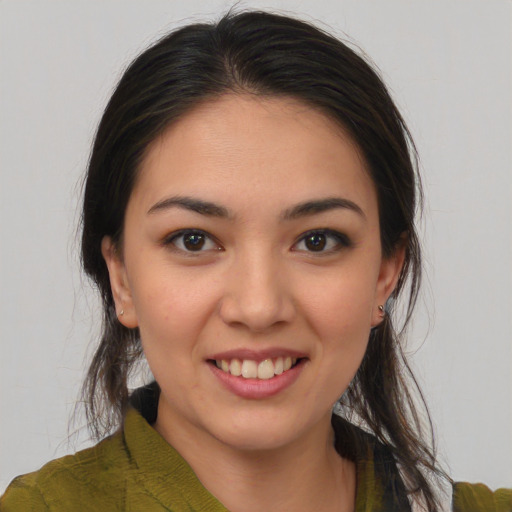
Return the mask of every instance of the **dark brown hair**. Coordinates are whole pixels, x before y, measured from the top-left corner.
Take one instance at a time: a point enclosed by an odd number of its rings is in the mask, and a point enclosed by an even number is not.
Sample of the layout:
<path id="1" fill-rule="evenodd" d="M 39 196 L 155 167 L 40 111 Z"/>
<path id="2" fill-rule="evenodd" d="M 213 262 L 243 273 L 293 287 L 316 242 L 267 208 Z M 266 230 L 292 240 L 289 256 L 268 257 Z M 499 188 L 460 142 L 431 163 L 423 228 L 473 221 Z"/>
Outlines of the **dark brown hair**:
<path id="1" fill-rule="evenodd" d="M 440 475 L 435 458 L 432 429 L 427 409 L 408 366 L 397 334 L 392 326 L 393 306 L 399 295 L 406 294 L 406 314 L 401 329 L 408 323 L 419 290 L 421 271 L 420 249 L 415 228 L 415 216 L 421 194 L 414 145 L 403 120 L 379 76 L 367 62 L 344 43 L 309 24 L 292 18 L 261 12 L 243 12 L 224 16 L 218 23 L 189 25 L 171 33 L 146 50 L 126 69 L 105 110 L 96 135 L 86 178 L 83 209 L 82 254 L 83 267 L 98 287 L 103 301 L 103 332 L 84 385 L 88 419 L 94 434 L 99 437 L 121 425 L 129 397 L 127 383 L 130 372 L 142 354 L 138 330 L 125 328 L 117 319 L 106 266 L 101 253 L 101 239 L 108 235 L 117 243 L 121 241 L 125 210 L 146 148 L 166 128 L 198 104 L 230 92 L 237 92 L 276 97 L 292 97 L 318 109 L 341 125 L 359 146 L 377 190 L 383 253 L 389 256 L 401 242 L 406 246 L 405 263 L 396 289 L 387 305 L 384 323 L 370 332 L 367 352 L 355 378 L 341 400 L 343 414 L 360 423 L 391 449 L 399 465 L 408 491 L 424 503 L 430 512 L 438 511 L 435 489 L 428 476 Z M 411 383 L 419 395 L 426 422 L 422 421 L 409 390 Z"/>

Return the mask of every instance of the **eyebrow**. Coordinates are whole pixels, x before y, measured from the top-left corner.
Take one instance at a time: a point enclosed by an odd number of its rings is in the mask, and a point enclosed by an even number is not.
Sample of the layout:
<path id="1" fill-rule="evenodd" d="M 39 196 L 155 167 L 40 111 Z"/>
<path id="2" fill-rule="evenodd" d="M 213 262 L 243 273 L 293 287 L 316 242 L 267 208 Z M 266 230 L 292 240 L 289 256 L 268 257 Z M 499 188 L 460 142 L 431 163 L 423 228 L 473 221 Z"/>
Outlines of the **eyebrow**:
<path id="1" fill-rule="evenodd" d="M 346 209 L 354 212 L 361 216 L 365 220 L 366 216 L 361 207 L 354 202 L 345 198 L 335 197 L 330 197 L 324 199 L 308 201 L 298 204 L 284 211 L 282 215 L 283 220 L 293 220 L 299 218 L 324 212 L 335 209 Z"/>
<path id="2" fill-rule="evenodd" d="M 285 210 L 281 215 L 281 219 L 285 221 L 292 220 L 329 211 L 335 209 L 345 209 L 355 212 L 366 220 L 366 216 L 362 209 L 354 202 L 345 198 L 335 197 L 329 197 L 324 199 L 305 201 Z M 157 202 L 146 212 L 150 214 L 175 207 L 195 212 L 206 216 L 229 219 L 236 217 L 227 208 L 208 201 L 186 196 L 173 196 Z"/>
<path id="3" fill-rule="evenodd" d="M 217 205 L 214 203 L 190 197 L 174 196 L 162 200 L 153 205 L 146 213 L 151 214 L 162 210 L 166 210 L 173 207 L 176 207 L 188 210 L 207 216 L 223 218 L 229 218 L 233 217 L 227 208 Z"/>

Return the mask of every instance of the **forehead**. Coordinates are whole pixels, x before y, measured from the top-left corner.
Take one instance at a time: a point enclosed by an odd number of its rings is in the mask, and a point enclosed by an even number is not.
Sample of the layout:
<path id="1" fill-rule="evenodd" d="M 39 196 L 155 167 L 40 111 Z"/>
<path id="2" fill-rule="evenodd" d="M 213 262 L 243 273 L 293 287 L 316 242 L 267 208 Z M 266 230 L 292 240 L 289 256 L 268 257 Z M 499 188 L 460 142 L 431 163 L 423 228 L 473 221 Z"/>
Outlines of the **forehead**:
<path id="1" fill-rule="evenodd" d="M 158 200 L 161 195 L 198 193 L 205 199 L 217 202 L 223 198 L 229 199 L 241 194 L 247 204 L 252 199 L 269 202 L 273 199 L 278 202 L 303 201 L 315 196 L 326 196 L 335 191 L 339 194 L 352 195 L 351 199 L 367 203 L 376 200 L 374 187 L 358 147 L 339 125 L 317 109 L 293 99 L 234 94 L 230 94 L 200 105 L 174 123 L 150 145 L 140 168 L 140 173 L 133 194 L 147 203 Z"/>

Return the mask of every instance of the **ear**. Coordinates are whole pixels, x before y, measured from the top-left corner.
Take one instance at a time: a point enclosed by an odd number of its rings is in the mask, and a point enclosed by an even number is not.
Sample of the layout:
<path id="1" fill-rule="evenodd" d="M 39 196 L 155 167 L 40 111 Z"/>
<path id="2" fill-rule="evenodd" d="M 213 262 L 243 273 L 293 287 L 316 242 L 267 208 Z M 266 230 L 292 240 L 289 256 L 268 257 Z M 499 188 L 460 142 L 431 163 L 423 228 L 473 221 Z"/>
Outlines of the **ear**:
<path id="1" fill-rule="evenodd" d="M 404 235 L 396 246 L 392 254 L 383 258 L 381 264 L 377 284 L 376 293 L 375 297 L 376 301 L 374 305 L 372 320 L 372 328 L 381 323 L 383 315 L 383 311 L 379 310 L 379 306 L 384 306 L 396 287 L 405 261 L 406 245 L 406 239 Z"/>
<path id="2" fill-rule="evenodd" d="M 138 323 L 124 263 L 118 250 L 112 240 L 110 236 L 106 236 L 102 239 L 101 248 L 102 254 L 108 269 L 112 294 L 114 299 L 117 314 L 119 322 L 128 328 L 134 328 L 138 326 Z"/>

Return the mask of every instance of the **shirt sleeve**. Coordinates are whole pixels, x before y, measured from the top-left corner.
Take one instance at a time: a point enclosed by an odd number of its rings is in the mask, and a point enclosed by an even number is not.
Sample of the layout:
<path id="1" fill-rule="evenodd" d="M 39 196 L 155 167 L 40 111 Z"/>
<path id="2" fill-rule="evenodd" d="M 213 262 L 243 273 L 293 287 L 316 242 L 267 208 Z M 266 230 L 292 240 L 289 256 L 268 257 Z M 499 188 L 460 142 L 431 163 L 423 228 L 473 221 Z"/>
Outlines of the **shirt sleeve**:
<path id="1" fill-rule="evenodd" d="M 12 481 L 6 490 L 4 495 L 0 497 L 0 508 L 1 512 L 47 512 L 50 510 L 37 486 L 30 483 L 26 477 L 18 477 Z"/>
<path id="2" fill-rule="evenodd" d="M 454 483 L 453 492 L 453 512 L 512 512 L 512 489 L 499 489 L 495 491 L 491 491 L 485 484 Z"/>

